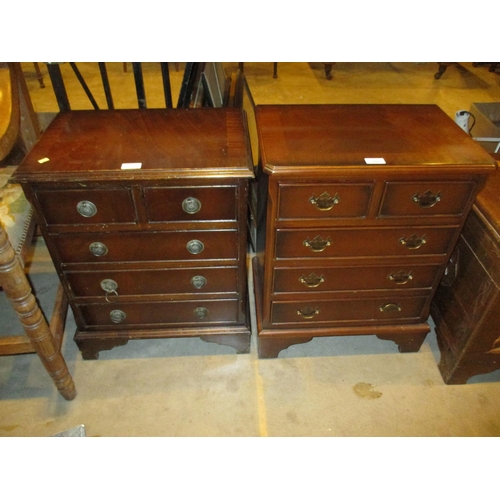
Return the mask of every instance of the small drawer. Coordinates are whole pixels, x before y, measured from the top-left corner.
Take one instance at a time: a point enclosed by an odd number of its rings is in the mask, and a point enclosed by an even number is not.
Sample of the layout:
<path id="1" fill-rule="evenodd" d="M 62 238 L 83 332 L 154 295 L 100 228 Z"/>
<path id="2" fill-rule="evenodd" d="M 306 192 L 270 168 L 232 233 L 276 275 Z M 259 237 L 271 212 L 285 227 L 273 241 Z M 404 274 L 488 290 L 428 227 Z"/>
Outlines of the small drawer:
<path id="1" fill-rule="evenodd" d="M 272 303 L 272 321 L 273 325 L 293 324 L 310 325 L 324 323 L 356 322 L 361 323 L 369 321 L 381 324 L 404 320 L 427 319 L 422 317 L 429 297 L 395 297 L 386 297 L 362 299 L 350 299 L 322 301 L 304 301 L 282 302 L 276 301 Z"/>
<path id="2" fill-rule="evenodd" d="M 95 233 L 83 233 L 57 234 L 52 237 L 63 263 L 84 263 L 123 262 L 168 261 L 219 260 L 231 259 L 235 261 L 238 257 L 238 232 L 234 230 L 219 230 L 215 231 L 137 232 Z"/>
<path id="3" fill-rule="evenodd" d="M 229 300 L 184 301 L 154 302 L 142 302 L 82 305 L 78 306 L 87 327 L 112 327 L 122 329 L 142 327 L 173 326 L 186 325 L 235 324 L 238 318 L 238 310 L 239 300 Z"/>
<path id="4" fill-rule="evenodd" d="M 131 190 L 127 188 L 120 188 L 116 189 L 97 189 L 45 190 L 36 192 L 36 196 L 41 206 L 43 214 L 48 225 L 70 225 L 115 224 L 136 223 L 137 218 Z"/>
<path id="5" fill-rule="evenodd" d="M 237 293 L 237 267 L 210 267 L 208 268 L 170 269 L 111 271 L 99 271 L 69 272 L 65 274 L 75 297 L 100 297 L 104 300 L 115 303 L 120 300 L 120 297 L 145 295 L 181 294 L 216 293 Z"/>
<path id="6" fill-rule="evenodd" d="M 274 274 L 274 293 L 333 292 L 364 290 L 380 290 L 387 289 L 392 290 L 415 289 L 430 289 L 436 282 L 441 265 L 415 265 L 409 264 L 407 265 L 373 266 L 369 267 L 299 268 L 276 268 Z"/>
<path id="7" fill-rule="evenodd" d="M 372 184 L 313 184 L 303 185 L 281 184 L 279 188 L 279 208 L 278 219 L 323 219 L 346 218 L 360 218 L 366 216 L 370 202 L 373 186 Z"/>
<path id="8" fill-rule="evenodd" d="M 233 221 L 237 219 L 236 186 L 223 186 L 219 187 L 172 187 L 144 188 L 144 195 L 148 222 L 217 221 Z"/>
<path id="9" fill-rule="evenodd" d="M 323 258 L 389 256 L 446 255 L 456 235 L 457 227 L 432 227 L 426 227 L 347 229 L 284 230 L 278 230 L 276 238 L 276 255 L 277 259 L 311 258 L 316 259 Z"/>
<path id="10" fill-rule="evenodd" d="M 475 186 L 474 182 L 458 182 L 452 181 L 446 182 L 388 182 L 385 187 L 385 191 L 382 202 L 379 215 L 381 217 L 422 216 L 452 216 L 461 217 L 469 202 Z"/>

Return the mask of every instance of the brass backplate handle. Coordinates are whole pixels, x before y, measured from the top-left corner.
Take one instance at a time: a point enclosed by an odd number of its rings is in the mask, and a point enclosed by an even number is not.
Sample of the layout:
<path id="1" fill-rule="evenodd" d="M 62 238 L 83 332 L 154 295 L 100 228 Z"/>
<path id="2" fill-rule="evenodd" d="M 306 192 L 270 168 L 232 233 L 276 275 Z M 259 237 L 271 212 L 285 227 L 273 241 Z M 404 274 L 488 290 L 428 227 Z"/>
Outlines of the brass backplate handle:
<path id="1" fill-rule="evenodd" d="M 402 271 L 400 271 L 396 273 L 392 273 L 388 275 L 388 279 L 395 282 L 398 285 L 402 285 L 406 284 L 413 279 L 412 271 L 408 272 Z"/>
<path id="2" fill-rule="evenodd" d="M 401 312 L 402 309 L 400 305 L 395 303 L 389 303 L 379 307 L 379 311 L 384 313 L 397 312 Z"/>
<path id="3" fill-rule="evenodd" d="M 340 199 L 337 192 L 333 197 L 328 192 L 324 191 L 320 196 L 313 195 L 308 201 L 313 205 L 319 210 L 324 211 L 328 211 L 332 209 L 336 205 L 340 202 Z"/>
<path id="4" fill-rule="evenodd" d="M 92 254 L 97 257 L 100 257 L 105 255 L 108 253 L 108 249 L 106 245 L 104 243 L 98 242 L 94 242 L 89 245 L 89 249 Z"/>
<path id="5" fill-rule="evenodd" d="M 331 241 L 329 237 L 325 239 L 321 238 L 319 235 L 317 236 L 311 240 L 308 239 L 304 240 L 303 245 L 309 248 L 314 252 L 320 252 L 324 251 L 327 247 L 331 245 Z"/>
<path id="6" fill-rule="evenodd" d="M 126 315 L 124 311 L 120 310 L 114 310 L 110 312 L 110 320 L 114 323 L 119 323 L 123 322 L 126 318 Z"/>
<path id="7" fill-rule="evenodd" d="M 434 207 L 437 203 L 441 201 L 441 193 L 434 194 L 429 190 L 424 193 L 421 196 L 418 192 L 412 197 L 412 201 L 416 203 L 423 208 L 430 208 Z"/>
<path id="8" fill-rule="evenodd" d="M 399 241 L 402 245 L 411 250 L 415 250 L 418 249 L 428 242 L 427 241 L 425 237 L 426 236 L 418 236 L 414 234 L 413 235 L 407 238 L 403 236 Z"/>
<path id="9" fill-rule="evenodd" d="M 198 212 L 201 208 L 201 203 L 197 198 L 193 197 L 187 197 L 182 203 L 182 207 L 184 211 L 185 212 L 189 214 L 194 214 Z"/>
<path id="10" fill-rule="evenodd" d="M 297 310 L 297 315 L 301 316 L 305 319 L 312 319 L 317 315 L 321 312 L 320 311 L 319 308 L 313 308 L 309 306 L 305 307 L 305 308 Z"/>
<path id="11" fill-rule="evenodd" d="M 312 273 L 307 276 L 301 276 L 299 279 L 300 283 L 304 284 L 306 287 L 311 288 L 315 288 L 325 281 L 325 279 L 322 275 L 320 276 L 319 276 L 314 273 Z"/>

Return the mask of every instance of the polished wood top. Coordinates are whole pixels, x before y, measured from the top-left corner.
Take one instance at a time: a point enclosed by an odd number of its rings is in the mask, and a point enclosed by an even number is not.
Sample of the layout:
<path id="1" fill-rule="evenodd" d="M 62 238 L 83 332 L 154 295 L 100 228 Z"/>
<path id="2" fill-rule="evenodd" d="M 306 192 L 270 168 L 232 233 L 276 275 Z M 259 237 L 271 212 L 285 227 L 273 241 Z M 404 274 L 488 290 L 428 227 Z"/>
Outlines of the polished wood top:
<path id="1" fill-rule="evenodd" d="M 360 166 L 366 173 L 367 168 L 375 171 L 400 169 L 415 173 L 429 169 L 468 170 L 477 173 L 490 173 L 496 168 L 492 158 L 459 127 L 437 105 L 373 105 L 343 104 L 339 105 L 262 105 L 256 107 L 256 115 L 259 132 L 260 151 L 263 168 L 268 173 L 292 173 L 296 170 L 309 168 L 315 171 L 342 169 L 355 172 Z M 365 158 L 383 159 L 385 164 L 367 163 Z"/>
<path id="2" fill-rule="evenodd" d="M 31 181 L 84 180 L 111 180 L 210 177 L 252 177 L 252 164 L 249 151 L 244 111 L 234 108 L 201 108 L 197 109 L 146 109 L 74 111 L 59 114 L 51 124 L 15 173 L 15 182 Z M 141 163 L 141 169 L 122 169 L 122 164 Z"/>

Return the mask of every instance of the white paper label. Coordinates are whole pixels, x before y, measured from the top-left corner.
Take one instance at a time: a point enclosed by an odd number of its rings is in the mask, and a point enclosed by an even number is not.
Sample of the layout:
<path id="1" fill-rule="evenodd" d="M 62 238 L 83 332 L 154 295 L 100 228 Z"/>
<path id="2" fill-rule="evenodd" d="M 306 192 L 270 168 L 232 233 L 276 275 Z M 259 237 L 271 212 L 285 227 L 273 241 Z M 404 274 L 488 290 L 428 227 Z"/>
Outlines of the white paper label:
<path id="1" fill-rule="evenodd" d="M 386 164 L 386 162 L 384 158 L 364 158 L 366 164 Z"/>
<path id="2" fill-rule="evenodd" d="M 123 170 L 136 169 L 141 169 L 142 167 L 142 163 L 138 162 L 140 163 L 124 163 L 121 165 L 121 169 Z"/>
<path id="3" fill-rule="evenodd" d="M 38 163 L 42 164 L 47 162 L 50 161 L 49 158 L 45 157 L 46 158 L 42 158 L 38 160 Z"/>

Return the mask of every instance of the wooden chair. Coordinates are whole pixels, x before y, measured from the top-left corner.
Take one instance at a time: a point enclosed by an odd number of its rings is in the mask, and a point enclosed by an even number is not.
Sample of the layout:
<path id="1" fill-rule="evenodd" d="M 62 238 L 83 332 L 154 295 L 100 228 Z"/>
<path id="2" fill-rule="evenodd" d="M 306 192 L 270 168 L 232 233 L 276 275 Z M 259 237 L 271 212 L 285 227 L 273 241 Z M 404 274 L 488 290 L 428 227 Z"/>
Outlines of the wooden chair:
<path id="1" fill-rule="evenodd" d="M 68 305 L 63 289 L 59 287 L 50 324 L 48 324 L 38 304 L 24 270 L 24 264 L 28 248 L 32 241 L 35 225 L 32 208 L 24 196 L 21 186 L 9 183 L 9 179 L 16 167 L 1 167 L 0 172 L 0 286 L 10 301 L 25 331 L 25 335 L 9 336 L 0 337 L 0 355 L 37 353 L 60 393 L 67 400 L 73 399 L 76 394 L 73 381 L 61 352 L 61 347 Z M 22 135 L 21 126 L 27 128 L 25 112 L 31 106 L 19 64 L 0 67 L 0 140 L 0 161 L 7 157 Z"/>

